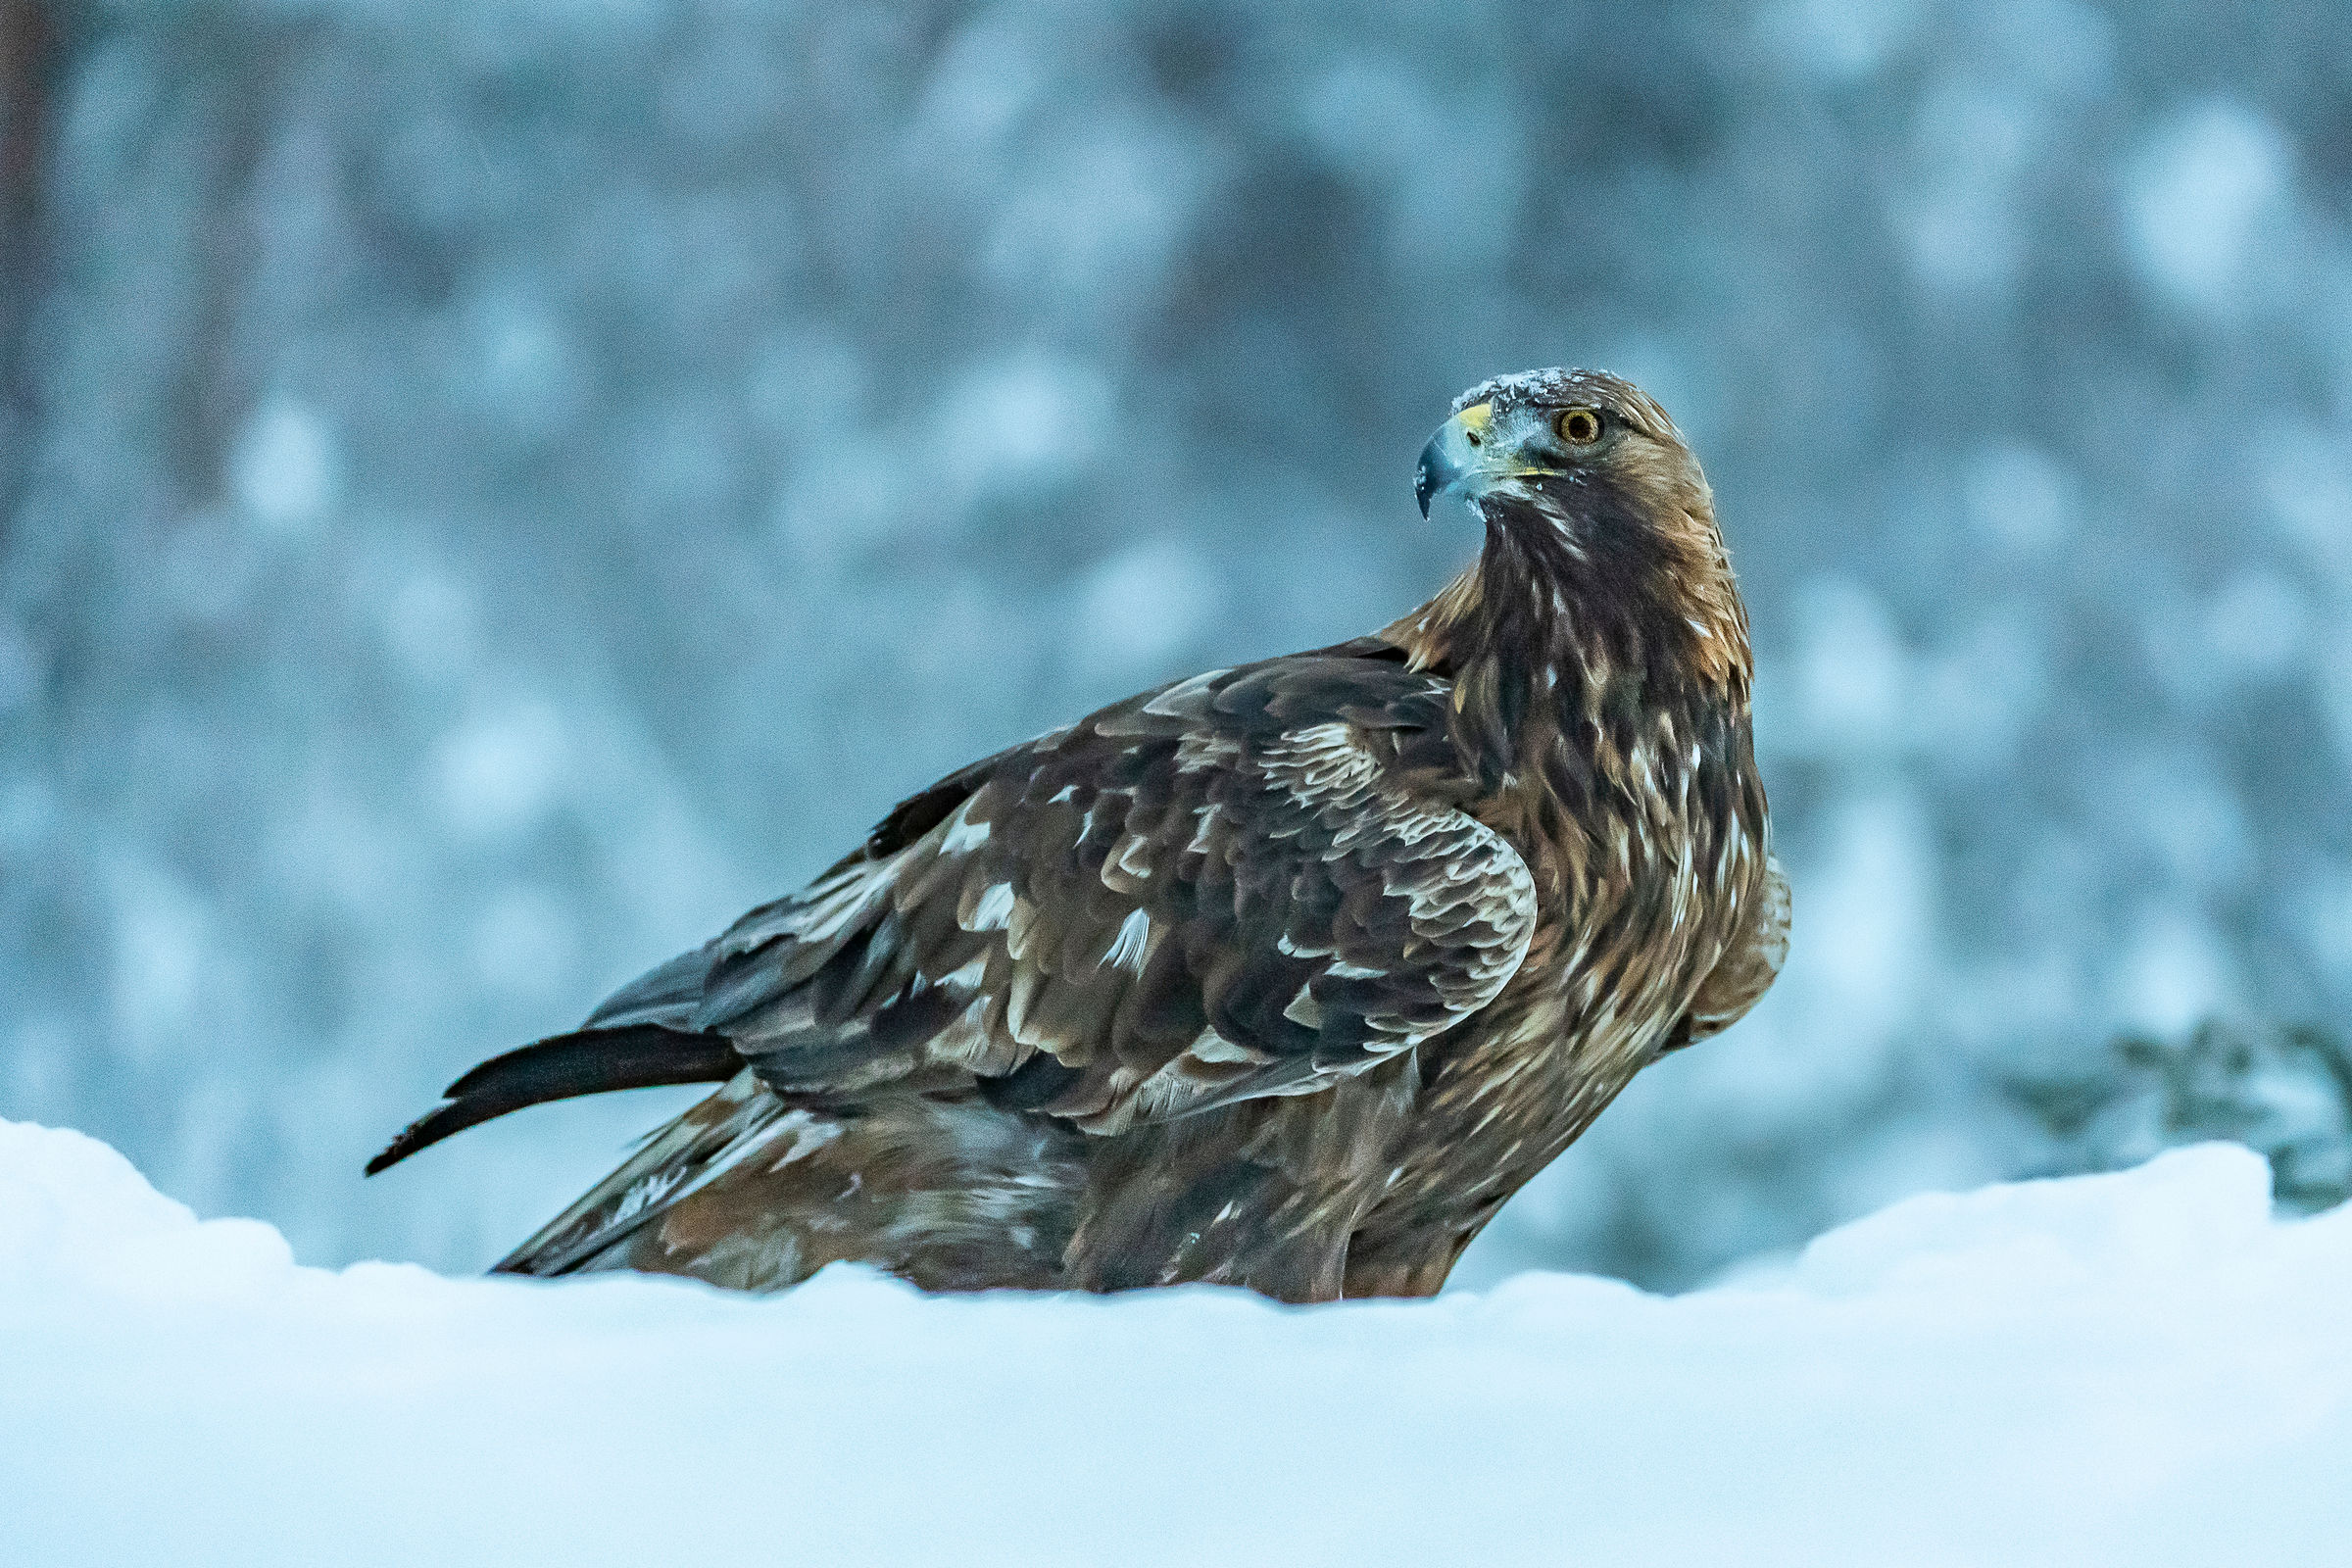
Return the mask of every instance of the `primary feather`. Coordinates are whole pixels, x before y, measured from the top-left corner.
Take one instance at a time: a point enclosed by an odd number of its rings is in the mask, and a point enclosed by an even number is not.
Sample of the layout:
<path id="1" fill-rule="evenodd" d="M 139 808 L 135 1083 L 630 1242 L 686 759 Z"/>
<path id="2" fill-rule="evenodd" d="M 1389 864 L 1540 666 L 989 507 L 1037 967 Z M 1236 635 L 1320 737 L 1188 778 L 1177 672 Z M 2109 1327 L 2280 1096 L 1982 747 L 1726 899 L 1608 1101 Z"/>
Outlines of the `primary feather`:
<path id="1" fill-rule="evenodd" d="M 898 808 L 863 845 L 811 883 L 622 989 L 574 1033 L 485 1062 L 378 1157 L 371 1172 L 466 1126 L 536 1101 L 653 1082 L 724 1082 L 499 1267 L 534 1275 L 626 1266 L 774 1289 L 840 1258 L 867 1261 L 933 1288 L 1129 1286 L 1220 1279 L 1291 1298 L 1432 1291 L 1499 1201 L 1577 1135 L 1645 1060 L 1725 1027 L 1767 987 L 1786 948 L 1787 914 L 1748 742 L 1746 632 L 1702 478 L 1661 411 L 1631 386 L 1593 373 L 1541 372 L 1475 390 L 1451 421 L 1490 538 L 1479 565 L 1380 636 L 1174 682 L 965 768 Z M 1547 421 L 1573 405 L 1613 434 L 1567 452 Z"/>

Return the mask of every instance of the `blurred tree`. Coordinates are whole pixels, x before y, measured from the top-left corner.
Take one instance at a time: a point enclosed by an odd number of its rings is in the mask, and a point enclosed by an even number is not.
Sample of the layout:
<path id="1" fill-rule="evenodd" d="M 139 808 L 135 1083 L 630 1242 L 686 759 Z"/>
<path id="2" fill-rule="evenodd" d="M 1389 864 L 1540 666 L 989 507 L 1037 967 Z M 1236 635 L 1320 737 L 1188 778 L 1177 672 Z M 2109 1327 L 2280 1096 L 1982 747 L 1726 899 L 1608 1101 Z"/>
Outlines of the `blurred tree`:
<path id="1" fill-rule="evenodd" d="M 2038 1170 L 2051 1175 L 2127 1168 L 2169 1147 L 2210 1139 L 2244 1143 L 2271 1161 L 2277 1201 L 2298 1212 L 2317 1213 L 2352 1198 L 2352 1053 L 2337 1036 L 2318 1028 L 2216 1021 L 2176 1042 L 2132 1034 L 2114 1042 L 2108 1070 L 2084 1076 L 2012 1081 L 2011 1092 L 2057 1146 Z"/>

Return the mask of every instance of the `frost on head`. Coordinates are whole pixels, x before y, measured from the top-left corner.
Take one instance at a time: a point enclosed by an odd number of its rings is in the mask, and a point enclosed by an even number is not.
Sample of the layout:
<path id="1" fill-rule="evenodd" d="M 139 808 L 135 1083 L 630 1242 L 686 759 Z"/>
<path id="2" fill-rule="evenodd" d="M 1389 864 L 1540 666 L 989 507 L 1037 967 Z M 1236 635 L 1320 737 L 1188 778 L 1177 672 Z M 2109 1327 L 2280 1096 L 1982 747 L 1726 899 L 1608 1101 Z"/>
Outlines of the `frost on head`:
<path id="1" fill-rule="evenodd" d="M 1526 370 L 1493 377 L 1466 390 L 1455 399 L 1449 412 L 1457 414 L 1480 403 L 1493 401 L 1503 404 L 1559 402 L 1567 400 L 1578 388 L 1591 385 L 1601 372 L 1569 368 L 1550 368 Z"/>
<path id="2" fill-rule="evenodd" d="M 1613 409 L 1652 436 L 1681 441 L 1680 431 L 1669 414 L 1648 393 L 1611 372 L 1593 368 L 1546 368 L 1495 376 L 1467 389 L 1454 400 L 1450 413 L 1457 414 L 1482 402 L 1494 402 L 1498 414 L 1509 408 L 1531 404 L 1552 408 L 1586 401 Z"/>

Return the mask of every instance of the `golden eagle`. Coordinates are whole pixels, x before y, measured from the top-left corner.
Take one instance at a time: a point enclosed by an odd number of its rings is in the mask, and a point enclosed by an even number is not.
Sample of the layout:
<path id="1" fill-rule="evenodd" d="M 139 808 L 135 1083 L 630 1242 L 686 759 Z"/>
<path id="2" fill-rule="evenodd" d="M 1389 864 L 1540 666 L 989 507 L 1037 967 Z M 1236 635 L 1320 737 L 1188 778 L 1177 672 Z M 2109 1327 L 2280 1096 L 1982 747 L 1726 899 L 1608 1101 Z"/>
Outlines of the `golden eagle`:
<path id="1" fill-rule="evenodd" d="M 1748 628 L 1701 469 L 1657 403 L 1612 375 L 1553 369 L 1497 378 L 1465 392 L 1421 456 L 1417 499 L 1458 490 L 1485 522 L 1482 557 L 1429 602 L 1372 637 L 1176 681 L 972 764 L 897 807 L 861 845 L 811 883 L 621 989 L 581 1027 L 478 1065 L 368 1165 L 370 1174 L 470 1124 L 549 1100 L 651 1084 L 722 1083 L 497 1268 L 536 1276 L 625 1267 L 775 1290 L 837 1260 L 865 1261 L 924 1287 L 1115 1290 L 1189 1281 L 1232 1282 L 1289 1300 L 1432 1293 L 1504 1200 L 1572 1142 L 1642 1066 L 1740 1018 L 1771 983 L 1786 952 L 1788 909 L 1751 748 Z"/>

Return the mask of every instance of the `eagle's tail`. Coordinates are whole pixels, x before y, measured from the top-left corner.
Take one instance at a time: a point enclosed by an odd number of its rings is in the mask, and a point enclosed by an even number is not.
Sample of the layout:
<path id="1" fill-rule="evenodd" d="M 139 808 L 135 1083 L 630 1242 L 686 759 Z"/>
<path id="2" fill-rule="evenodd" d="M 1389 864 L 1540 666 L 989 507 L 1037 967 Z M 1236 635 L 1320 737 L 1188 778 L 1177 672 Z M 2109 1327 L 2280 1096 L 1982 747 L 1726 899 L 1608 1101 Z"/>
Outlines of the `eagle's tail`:
<path id="1" fill-rule="evenodd" d="M 493 1057 L 463 1075 L 444 1092 L 444 1102 L 406 1128 L 365 1167 L 370 1176 L 460 1131 L 528 1105 L 608 1091 L 652 1086 L 725 1082 L 745 1066 L 742 1058 L 721 1035 L 678 1031 L 650 1023 L 587 1029 L 547 1039 Z"/>
<path id="2" fill-rule="evenodd" d="M 644 1266 L 625 1257 L 627 1239 L 759 1148 L 763 1134 L 786 1114 L 784 1105 L 747 1066 L 722 1087 L 657 1131 L 616 1169 L 495 1266 L 491 1272 L 545 1276 L 612 1266 Z"/>

